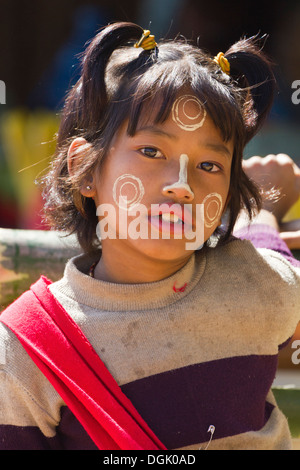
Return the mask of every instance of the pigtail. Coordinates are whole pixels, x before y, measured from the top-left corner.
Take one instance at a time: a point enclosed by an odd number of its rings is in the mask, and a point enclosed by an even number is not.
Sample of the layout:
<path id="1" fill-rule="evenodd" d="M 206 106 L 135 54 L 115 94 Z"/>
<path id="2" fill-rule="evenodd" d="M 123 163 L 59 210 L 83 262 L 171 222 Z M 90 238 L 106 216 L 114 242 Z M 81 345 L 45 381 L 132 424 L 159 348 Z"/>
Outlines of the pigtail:
<path id="1" fill-rule="evenodd" d="M 262 194 L 260 188 L 251 180 L 247 177 L 242 168 L 242 160 L 244 147 L 258 131 L 264 122 L 271 108 L 276 87 L 276 83 L 271 62 L 258 45 L 257 38 L 241 39 L 236 43 L 224 54 L 225 64 L 219 64 L 223 71 L 229 75 L 233 84 L 239 90 L 239 103 L 242 114 L 244 131 L 243 132 L 243 138 L 237 139 L 235 147 L 235 152 L 232 164 L 231 171 L 230 194 L 239 194 L 239 198 L 231 198 L 228 208 L 229 214 L 227 231 L 222 240 L 224 242 L 229 239 L 234 227 L 236 220 L 241 209 L 245 209 L 251 220 L 254 215 L 259 212 L 262 206 Z M 226 71 L 225 65 L 229 66 Z M 221 60 L 217 56 L 215 59 Z"/>
<path id="2" fill-rule="evenodd" d="M 104 117 L 106 113 L 108 104 L 107 87 L 105 81 L 105 74 L 108 62 L 113 52 L 119 48 L 139 39 L 143 33 L 143 29 L 139 26 L 132 23 L 119 22 L 110 25 L 102 29 L 93 39 L 81 55 L 81 75 L 78 81 L 69 91 L 65 99 L 65 104 L 62 113 L 61 126 L 58 133 L 59 137 L 58 141 L 58 145 L 64 144 L 69 137 L 73 138 L 77 135 L 81 135 L 90 141 L 97 137 L 101 132 L 104 125 Z"/>
<path id="3" fill-rule="evenodd" d="M 78 81 L 67 93 L 57 137 L 56 155 L 47 176 L 41 180 L 45 202 L 44 211 L 49 224 L 61 230 L 69 230 L 69 233 L 76 233 L 80 244 L 86 252 L 98 244 L 96 233 L 97 216 L 93 200 L 82 196 L 79 189 L 83 178 L 92 172 L 101 159 L 99 155 L 104 153 L 102 140 L 96 150 L 93 145 L 85 156 L 75 175 L 70 177 L 67 166 L 67 151 L 72 140 L 78 136 L 84 137 L 88 142 L 95 144 L 99 136 L 101 136 L 109 118 L 109 101 L 106 80 L 106 71 L 109 60 L 114 51 L 132 43 L 132 45 L 140 39 L 144 30 L 139 26 L 132 23 L 119 22 L 107 26 L 98 33 L 89 44 L 81 56 L 81 75 Z M 145 54 L 144 49 L 140 55 Z"/>
<path id="4" fill-rule="evenodd" d="M 274 74 L 272 68 L 272 63 L 259 46 L 259 41 L 256 36 L 252 38 L 242 39 L 236 43 L 226 52 L 224 56 L 228 61 L 230 65 L 230 76 L 238 85 L 243 91 L 244 107 L 244 119 L 246 127 L 248 131 L 248 137 L 246 143 L 250 140 L 261 127 L 267 116 L 272 106 L 276 85 Z"/>
<path id="5" fill-rule="evenodd" d="M 114 24 L 109 25 L 96 35 L 85 51 L 82 63 L 82 80 L 81 78 L 82 88 L 81 92 L 82 100 L 82 106 L 86 109 L 90 109 L 90 122 L 86 123 L 85 127 L 93 131 L 95 126 L 99 126 L 105 113 L 108 101 L 105 79 L 105 72 L 108 61 L 114 51 L 119 48 L 126 45 L 131 41 L 137 41 L 143 33 L 143 29 L 139 26 L 132 23 L 119 22 Z"/>

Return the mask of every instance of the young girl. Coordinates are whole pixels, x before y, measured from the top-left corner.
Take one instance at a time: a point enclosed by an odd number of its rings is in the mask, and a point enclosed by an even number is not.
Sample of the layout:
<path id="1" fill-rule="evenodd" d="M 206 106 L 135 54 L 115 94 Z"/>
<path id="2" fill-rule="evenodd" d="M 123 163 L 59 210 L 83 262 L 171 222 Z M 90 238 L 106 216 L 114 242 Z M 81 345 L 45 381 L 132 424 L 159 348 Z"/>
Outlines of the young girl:
<path id="1" fill-rule="evenodd" d="M 56 156 L 45 180 L 45 211 L 54 228 L 76 234 L 84 253 L 68 262 L 62 279 L 54 283 L 43 277 L 2 313 L 0 326 L 1 364 L 0 387 L 0 449 L 201 449 L 209 445 L 209 449 L 291 449 L 291 439 L 286 419 L 278 408 L 270 390 L 276 373 L 278 349 L 292 336 L 300 316 L 300 267 L 278 235 L 277 219 L 264 209 L 243 236 L 254 240 L 260 247 L 232 235 L 239 213 L 244 212 L 249 218 L 262 207 L 258 188 L 242 169 L 243 148 L 262 124 L 272 103 L 275 80 L 268 60 L 252 40 L 240 40 L 224 54 L 212 57 L 185 41 L 167 41 L 157 44 L 150 33 L 131 23 L 117 23 L 104 28 L 89 44 L 83 56 L 81 77 L 67 96 L 58 135 Z M 268 246 L 261 240 L 266 232 L 270 241 Z"/>

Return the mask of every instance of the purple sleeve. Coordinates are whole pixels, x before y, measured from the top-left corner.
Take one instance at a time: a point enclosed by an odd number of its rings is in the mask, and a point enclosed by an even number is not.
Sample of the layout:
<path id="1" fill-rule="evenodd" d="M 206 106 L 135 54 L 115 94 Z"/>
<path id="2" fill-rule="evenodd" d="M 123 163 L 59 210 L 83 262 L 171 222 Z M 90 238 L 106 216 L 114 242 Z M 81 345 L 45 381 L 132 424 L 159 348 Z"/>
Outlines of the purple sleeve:
<path id="1" fill-rule="evenodd" d="M 285 257 L 293 266 L 300 267 L 300 262 L 293 255 L 289 249 L 286 244 L 280 237 L 276 229 L 268 225 L 262 224 L 254 224 L 238 230 L 234 232 L 234 236 L 241 239 L 246 239 L 252 242 L 253 245 L 257 248 L 265 248 L 273 250 L 279 253 Z"/>

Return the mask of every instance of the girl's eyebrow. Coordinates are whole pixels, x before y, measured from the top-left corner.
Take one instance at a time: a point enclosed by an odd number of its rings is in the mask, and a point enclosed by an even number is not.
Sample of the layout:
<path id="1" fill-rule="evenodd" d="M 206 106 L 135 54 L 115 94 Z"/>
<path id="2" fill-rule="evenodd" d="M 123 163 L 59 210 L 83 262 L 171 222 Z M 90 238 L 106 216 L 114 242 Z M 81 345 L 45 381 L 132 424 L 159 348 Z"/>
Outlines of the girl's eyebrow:
<path id="1" fill-rule="evenodd" d="M 141 132 L 150 132 L 154 134 L 169 138 L 173 140 L 178 140 L 178 136 L 175 135 L 165 131 L 157 127 L 153 126 L 145 126 L 147 127 L 143 127 L 137 130 L 136 134 L 140 133 Z"/>
<path id="2" fill-rule="evenodd" d="M 209 142 L 207 142 L 203 144 L 204 147 L 217 152 L 224 155 L 229 158 L 233 157 L 232 156 L 232 153 L 226 145 L 221 143 Z"/>

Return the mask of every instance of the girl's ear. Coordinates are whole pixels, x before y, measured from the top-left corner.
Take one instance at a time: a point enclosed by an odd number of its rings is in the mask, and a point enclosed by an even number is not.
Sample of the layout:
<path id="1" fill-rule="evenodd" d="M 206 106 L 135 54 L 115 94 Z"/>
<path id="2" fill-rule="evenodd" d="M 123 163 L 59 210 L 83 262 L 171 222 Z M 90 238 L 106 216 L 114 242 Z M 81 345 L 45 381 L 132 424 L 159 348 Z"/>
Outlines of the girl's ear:
<path id="1" fill-rule="evenodd" d="M 83 160 L 91 149 L 91 144 L 87 142 L 84 138 L 78 137 L 70 144 L 67 155 L 67 161 L 68 171 L 71 178 L 78 174 L 78 167 L 82 166 Z M 80 185 L 80 193 L 85 197 L 94 197 L 96 194 L 96 189 L 93 177 L 90 173 L 82 181 Z"/>

